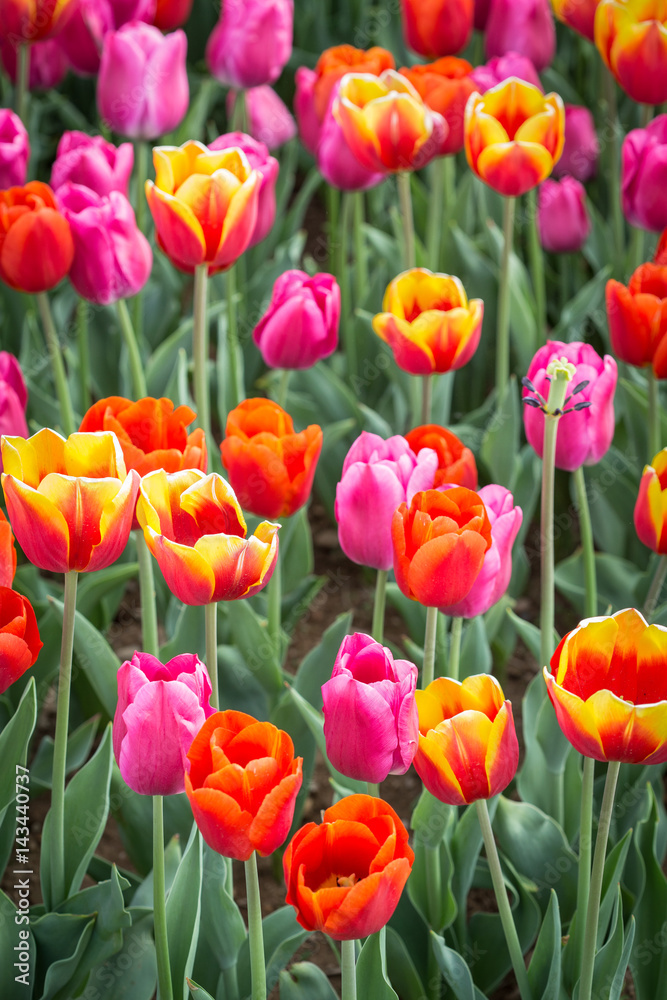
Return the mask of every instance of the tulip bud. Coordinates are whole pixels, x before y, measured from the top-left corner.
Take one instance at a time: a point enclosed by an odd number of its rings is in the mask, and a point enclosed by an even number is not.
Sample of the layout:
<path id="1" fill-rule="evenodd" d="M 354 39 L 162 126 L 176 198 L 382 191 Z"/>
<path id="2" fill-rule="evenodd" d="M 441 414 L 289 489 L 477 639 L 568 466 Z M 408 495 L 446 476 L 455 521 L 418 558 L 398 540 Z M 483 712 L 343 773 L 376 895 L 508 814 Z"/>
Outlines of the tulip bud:
<path id="1" fill-rule="evenodd" d="M 261 85 L 274 83 L 280 75 L 291 54 L 293 31 L 293 0 L 223 0 L 220 19 L 210 35 L 206 49 L 206 59 L 210 72 L 219 82 L 237 89 L 253 88 Z"/>
<path id="2" fill-rule="evenodd" d="M 556 44 L 556 35 L 549 0 L 492 0 L 485 31 L 485 53 L 487 58 L 504 54 L 510 51 L 516 52 L 528 57 L 538 72 L 548 67 L 553 60 Z"/>
<path id="3" fill-rule="evenodd" d="M 123 143 L 117 147 L 100 136 L 92 136 L 76 131 L 67 131 L 60 137 L 51 174 L 51 187 L 57 192 L 66 182 L 87 187 L 101 196 L 107 196 L 112 191 L 118 191 L 128 197 L 129 182 L 134 162 L 134 151 L 131 143 Z"/>
<path id="4" fill-rule="evenodd" d="M 563 151 L 553 170 L 553 176 L 559 178 L 568 174 L 582 182 L 588 181 L 596 174 L 600 150 L 593 116 L 587 107 L 565 104 L 565 137 Z"/>
<path id="5" fill-rule="evenodd" d="M 17 358 L 5 351 L 0 351 L 0 435 L 9 435 L 28 438 L 28 428 L 25 415 L 27 403 L 27 390 L 22 372 Z M 2 470 L 2 462 L 0 458 L 0 473 Z"/>
<path id="6" fill-rule="evenodd" d="M 28 134 L 19 117 L 9 109 L 0 109 L 0 189 L 23 185 L 26 179 L 27 167 L 30 155 L 30 144 Z"/>
<path id="7" fill-rule="evenodd" d="M 25 597 L 12 589 L 2 586 L 0 590 L 0 696 L 34 664 L 43 645 L 40 637 L 35 614 L 30 601 Z"/>
<path id="8" fill-rule="evenodd" d="M 653 119 L 646 127 L 633 130 L 627 135 L 623 143 L 622 154 L 621 200 L 624 214 L 632 225 L 655 232 L 662 231 L 667 225 L 667 199 L 665 195 L 667 183 L 667 114 L 662 114 Z"/>
<path id="9" fill-rule="evenodd" d="M 40 90 L 47 91 L 56 87 L 62 82 L 69 68 L 69 61 L 62 46 L 60 37 L 35 42 L 30 45 L 30 53 L 28 87 L 29 91 Z M 0 36 L 0 63 L 12 82 L 16 85 L 17 73 L 17 46 L 11 41 L 4 37 Z"/>
<path id="10" fill-rule="evenodd" d="M 310 368 L 320 360 L 330 356 L 337 347 L 340 310 L 340 290 L 333 275 L 320 273 L 311 278 L 303 271 L 289 270 L 279 277 L 275 283 L 269 308 L 253 331 L 253 339 L 267 365 L 272 368 L 299 369 Z"/>
<path id="11" fill-rule="evenodd" d="M 634 510 L 634 523 L 637 534 L 641 542 L 654 552 L 662 556 L 667 555 L 667 448 L 663 448 L 644 469 L 640 483 L 638 495 Z"/>
<path id="12" fill-rule="evenodd" d="M 53 289 L 69 271 L 74 256 L 74 245 L 69 223 L 58 210 L 54 194 L 47 185 L 37 181 L 32 181 L 22 187 L 13 187 L 0 191 L 0 209 L 4 223 L 0 230 L 0 279 L 14 289 L 26 292 L 37 293 Z"/>
<path id="13" fill-rule="evenodd" d="M 401 0 L 401 10 L 404 36 L 407 46 L 421 55 L 433 58 L 456 54 L 465 48 L 471 36 L 473 24 L 474 0 Z"/>
<path id="14" fill-rule="evenodd" d="M 267 84 L 249 89 L 243 93 L 248 121 L 248 128 L 250 136 L 267 146 L 270 151 L 276 149 L 296 136 L 297 126 L 287 107 L 273 88 Z M 235 91 L 230 90 L 227 99 L 227 119 L 232 120 L 237 96 Z"/>
<path id="15" fill-rule="evenodd" d="M 620 360 L 637 367 L 652 366 L 656 379 L 667 379 L 667 265 L 656 263 L 645 263 L 634 272 L 627 287 L 612 278 L 607 282 L 606 293 L 607 315 L 612 349 Z"/>
<path id="16" fill-rule="evenodd" d="M 600 0 L 595 15 L 594 33 L 596 46 L 604 62 L 624 90 L 634 101 L 650 105 L 657 105 L 667 100 L 667 8 L 664 3 L 642 0 Z"/>
<path id="17" fill-rule="evenodd" d="M 404 436 L 417 457 L 425 449 L 432 449 L 437 453 L 438 465 L 432 488 L 438 488 L 444 485 L 460 485 L 473 490 L 477 489 L 478 477 L 475 459 L 473 454 L 454 433 L 439 425 L 432 424 L 416 427 Z"/>
<path id="18" fill-rule="evenodd" d="M 540 241 L 545 251 L 553 253 L 572 253 L 581 249 L 591 231 L 591 224 L 586 205 L 586 194 L 583 185 L 573 177 L 565 176 L 561 181 L 546 179 L 540 187 L 538 193 L 537 221 Z"/>
<path id="19" fill-rule="evenodd" d="M 503 55 L 492 58 L 486 64 L 475 67 L 471 74 L 471 79 L 481 94 L 512 77 L 524 81 L 543 91 L 542 85 L 534 65 L 528 57 L 513 51 L 509 51 Z"/>

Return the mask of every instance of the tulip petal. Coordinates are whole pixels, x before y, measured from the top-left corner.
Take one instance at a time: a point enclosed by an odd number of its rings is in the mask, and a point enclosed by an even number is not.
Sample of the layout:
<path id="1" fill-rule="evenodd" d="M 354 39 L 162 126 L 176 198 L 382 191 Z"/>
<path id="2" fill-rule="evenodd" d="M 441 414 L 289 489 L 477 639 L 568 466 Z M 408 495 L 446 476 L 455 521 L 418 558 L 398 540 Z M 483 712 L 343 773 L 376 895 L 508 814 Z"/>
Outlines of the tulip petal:
<path id="1" fill-rule="evenodd" d="M 16 538 L 29 561 L 41 569 L 57 573 L 67 572 L 69 568 L 69 531 L 67 523 L 57 504 L 50 499 L 11 476 L 2 474 L 2 483 L 9 518 Z"/>
<path id="2" fill-rule="evenodd" d="M 553 167 L 553 158 L 545 147 L 536 143 L 518 142 L 498 143 L 482 150 L 477 161 L 477 171 L 482 180 L 499 193 L 508 197 L 515 197 L 523 194 L 535 187 L 549 176 Z"/>
<path id="3" fill-rule="evenodd" d="M 168 587 L 177 598 L 186 604 L 198 606 L 212 603 L 215 586 L 215 578 L 210 564 L 194 546 L 177 543 L 147 526 L 143 531 L 148 546 L 159 565 Z"/>
<path id="4" fill-rule="evenodd" d="M 419 548 L 412 559 L 408 572 L 408 582 L 411 592 L 425 607 L 437 607 L 457 603 L 469 592 L 482 566 L 487 546 L 486 540 L 477 532 L 464 530 L 461 534 L 450 533 L 434 538 Z"/>
<path id="5" fill-rule="evenodd" d="M 155 225 L 157 241 L 174 265 L 185 271 L 190 271 L 204 262 L 206 255 L 206 245 L 202 227 L 191 209 L 172 195 L 147 180 L 146 185 L 146 196 Z"/>

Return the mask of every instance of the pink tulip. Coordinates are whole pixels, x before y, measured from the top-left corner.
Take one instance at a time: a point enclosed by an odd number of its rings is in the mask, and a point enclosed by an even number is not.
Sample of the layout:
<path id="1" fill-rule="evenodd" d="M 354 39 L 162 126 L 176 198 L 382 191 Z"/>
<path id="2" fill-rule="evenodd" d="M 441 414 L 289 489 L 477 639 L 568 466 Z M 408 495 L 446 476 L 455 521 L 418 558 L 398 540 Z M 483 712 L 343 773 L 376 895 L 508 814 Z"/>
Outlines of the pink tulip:
<path id="1" fill-rule="evenodd" d="M 28 134 L 20 118 L 11 110 L 2 108 L 0 112 L 0 189 L 4 189 L 14 186 L 21 186 L 25 184 L 28 163 L 30 155 L 30 146 Z"/>
<path id="2" fill-rule="evenodd" d="M 143 795 L 169 795 L 183 792 L 187 755 L 193 740 L 206 720 L 215 711 L 210 705 L 211 685 L 206 668 L 195 654 L 180 654 L 164 665 L 155 657 L 145 652 L 135 652 L 131 661 L 125 661 L 118 670 L 118 700 L 112 730 L 114 755 L 124 781 L 133 791 Z"/>
<path id="3" fill-rule="evenodd" d="M 69 222 L 75 248 L 74 259 L 68 276 L 75 289 L 83 298 L 100 305 L 106 305 L 136 294 L 145 284 L 150 274 L 152 263 L 152 251 L 146 238 L 137 227 L 133 209 L 125 196 L 113 190 L 106 198 L 81 185 L 66 183 L 56 192 L 60 210 Z"/>
<path id="4" fill-rule="evenodd" d="M 104 39 L 97 89 L 97 103 L 100 114 L 114 131 L 134 139 L 152 140 L 177 127 L 185 116 L 189 101 L 189 91 L 186 67 L 187 38 L 181 29 L 165 36 L 155 27 L 135 20 L 126 24 L 117 31 L 109 32 Z"/>
<path id="5" fill-rule="evenodd" d="M 219 82 L 238 89 L 245 89 L 276 82 L 291 54 L 293 30 L 293 0 L 223 0 L 220 19 L 209 38 L 206 49 L 206 59 L 210 72 Z"/>
<path id="6" fill-rule="evenodd" d="M 253 246 L 265 239 L 273 227 L 276 213 L 276 183 L 279 171 L 278 161 L 270 155 L 267 146 L 262 142 L 242 132 L 231 132 L 220 136 L 210 143 L 208 148 L 214 150 L 235 147 L 240 148 L 245 153 L 251 168 L 257 170 L 260 176 L 257 218 L 249 246 Z"/>
<path id="7" fill-rule="evenodd" d="M 625 138 L 622 149 L 622 205 L 625 216 L 632 225 L 651 231 L 662 231 L 667 225 L 667 114 L 662 114 L 653 119 L 646 128 L 633 129 Z"/>
<path id="8" fill-rule="evenodd" d="M 272 87 L 263 85 L 248 90 L 244 92 L 248 122 L 249 134 L 272 150 L 276 149 L 296 136 L 297 130 L 295 121 L 287 107 Z M 227 119 L 232 119 L 237 96 L 235 90 L 230 90 L 227 97 Z"/>
<path id="9" fill-rule="evenodd" d="M 591 223 L 586 204 L 586 193 L 582 184 L 573 177 L 566 176 L 559 180 L 546 179 L 539 188 L 538 199 L 537 219 L 540 242 L 546 251 L 554 253 L 571 253 L 580 251 L 591 231 Z"/>
<path id="10" fill-rule="evenodd" d="M 503 55 L 492 58 L 486 64 L 475 67 L 471 74 L 471 78 L 482 94 L 483 93 L 512 76 L 530 83 L 542 90 L 543 88 L 536 69 L 530 59 L 526 56 L 513 51 L 509 51 Z"/>
<path id="11" fill-rule="evenodd" d="M 486 27 L 485 40 L 485 52 L 487 59 L 493 56 L 502 55 L 512 51 L 529 57 L 538 72 L 548 67 L 552 61 L 555 53 L 556 41 L 555 27 L 549 0 L 492 0 Z"/>
<path id="12" fill-rule="evenodd" d="M 60 43 L 60 37 L 32 43 L 30 49 L 29 80 L 29 90 L 47 90 L 57 87 L 65 76 L 69 67 L 69 61 Z M 6 37 L 0 37 L 0 60 L 7 74 L 12 82 L 16 84 L 17 60 L 16 47 Z"/>
<path id="13" fill-rule="evenodd" d="M 608 354 L 602 359 L 591 345 L 580 342 L 549 341 L 535 353 L 528 371 L 528 377 L 537 391 L 546 399 L 549 391 L 546 369 L 550 362 L 564 357 L 577 367 L 571 388 L 585 380 L 589 384 L 571 400 L 566 409 L 578 402 L 591 401 L 591 406 L 582 410 L 567 412 L 558 421 L 555 467 L 571 472 L 585 465 L 593 465 L 600 461 L 610 447 L 614 435 L 615 421 L 613 400 L 618 376 L 616 361 Z M 528 441 L 538 455 L 542 458 L 545 417 L 541 410 L 525 405 L 524 410 L 524 425 Z M 535 395 L 527 388 L 523 388 L 523 398 Z"/>
<path id="14" fill-rule="evenodd" d="M 50 185 L 56 191 L 67 182 L 88 187 L 101 196 L 107 196 L 113 191 L 118 191 L 127 197 L 134 160 L 134 151 L 131 143 L 124 143 L 117 147 L 100 136 L 90 136 L 85 133 L 76 131 L 68 131 L 63 134 L 58 144 L 56 158 L 52 168 Z"/>
<path id="15" fill-rule="evenodd" d="M 294 108 L 301 141 L 311 154 L 315 155 L 320 137 L 321 123 L 315 107 L 314 94 L 314 86 L 318 77 L 314 70 L 307 67 L 299 67 L 295 74 L 295 87 Z"/>
<path id="16" fill-rule="evenodd" d="M 0 351 L 0 436 L 4 434 L 28 438 L 28 428 L 25 415 L 27 403 L 27 390 L 20 366 L 16 357 L 5 351 Z M 2 462 L 0 458 L 0 473 L 2 470 Z"/>
<path id="17" fill-rule="evenodd" d="M 281 275 L 274 284 L 272 296 L 268 309 L 253 331 L 253 340 L 258 347 L 266 364 L 271 368 L 302 369 L 311 367 L 334 352 L 337 346 L 340 311 L 340 288 L 331 274 L 319 273 L 312 277 L 299 270 L 288 270 Z"/>
<path id="18" fill-rule="evenodd" d="M 402 502 L 410 503 L 415 493 L 433 488 L 439 458 L 434 450 L 425 447 L 416 456 L 403 436 L 395 435 L 386 440 L 373 433 L 362 432 L 352 445 L 344 461 L 341 479 L 336 488 L 335 515 L 338 525 L 339 542 L 343 551 L 353 562 L 380 570 L 390 570 L 393 565 L 393 549 L 391 527 L 394 513 Z"/>
<path id="19" fill-rule="evenodd" d="M 151 23 L 155 12 L 155 0 L 79 0 L 77 8 L 60 35 L 60 42 L 75 72 L 81 75 L 95 75 L 99 70 L 102 45 L 104 37 L 109 31 L 116 30 L 129 21 L 136 20 Z"/>
<path id="20" fill-rule="evenodd" d="M 322 687 L 324 723 L 327 757 L 336 769 L 346 776 L 357 780 L 379 783 L 390 774 L 405 774 L 409 768 L 418 747 L 419 729 L 415 693 L 418 675 L 417 667 L 408 660 L 394 660 L 391 651 L 366 634 L 356 633 L 345 637 L 338 652 L 331 677 Z"/>
<path id="21" fill-rule="evenodd" d="M 478 615 L 486 613 L 505 593 L 509 584 L 512 570 L 512 548 L 522 523 L 523 515 L 522 509 L 514 504 L 514 498 L 508 490 L 498 485 L 488 485 L 477 491 L 484 503 L 491 525 L 492 544 L 485 554 L 483 566 L 471 589 L 466 597 L 456 605 L 440 609 L 444 614 L 454 617 L 472 618 Z"/>
<path id="22" fill-rule="evenodd" d="M 553 177 L 558 178 L 568 174 L 582 182 L 586 182 L 596 174 L 600 150 L 593 117 L 587 107 L 565 104 L 565 139 L 563 151 L 552 172 Z"/>

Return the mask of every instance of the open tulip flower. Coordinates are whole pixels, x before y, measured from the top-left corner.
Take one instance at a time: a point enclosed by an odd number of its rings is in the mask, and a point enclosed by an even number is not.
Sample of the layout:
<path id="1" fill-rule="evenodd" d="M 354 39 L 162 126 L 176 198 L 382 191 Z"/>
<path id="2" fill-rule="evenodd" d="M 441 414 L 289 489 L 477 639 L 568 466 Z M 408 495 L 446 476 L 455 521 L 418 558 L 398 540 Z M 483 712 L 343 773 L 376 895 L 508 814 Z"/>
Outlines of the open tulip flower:
<path id="1" fill-rule="evenodd" d="M 636 609 L 626 609 L 612 616 L 588 619 L 564 637 L 551 659 L 551 669 L 544 667 L 545 682 L 560 726 L 565 736 L 579 753 L 600 761 L 651 764 L 667 762 L 667 673 L 664 668 L 667 655 L 667 628 L 648 624 Z"/>
<path id="2" fill-rule="evenodd" d="M 431 272 L 424 268 L 414 268 L 398 275 L 388 286 L 383 299 L 383 312 L 373 318 L 373 329 L 390 347 L 399 368 L 414 375 L 429 375 L 459 369 L 470 360 L 478 346 L 481 334 L 484 305 L 480 299 L 468 300 L 465 290 L 457 277 Z"/>
<path id="3" fill-rule="evenodd" d="M 440 801 L 453 805 L 463 805 L 495 796 L 505 789 L 514 776 L 518 765 L 519 751 L 511 704 L 505 697 L 497 680 L 489 673 L 467 677 L 463 682 L 444 677 L 436 678 L 425 690 L 416 692 L 419 720 L 419 746 L 413 763 L 426 788 Z"/>
<path id="4" fill-rule="evenodd" d="M 0 191 L 0 279 L 16 290 L 33 293 L 38 293 L 54 288 L 68 273 L 74 257 L 74 244 L 68 220 L 58 210 L 54 194 L 47 184 L 37 181 L 31 181 L 22 187 L 14 187 Z"/>
<path id="5" fill-rule="evenodd" d="M 667 448 L 660 451 L 644 469 L 640 483 L 638 496 L 634 511 L 634 524 L 640 541 L 653 551 L 661 555 L 667 555 Z"/>
<path id="6" fill-rule="evenodd" d="M 335 940 L 346 941 L 364 937 L 377 932 L 387 924 L 397 906 L 414 861 L 414 854 L 408 843 L 408 833 L 395 811 L 383 800 L 366 795 L 357 794 L 345 797 L 324 812 L 321 824 L 308 823 L 295 834 L 288 845 L 283 858 L 288 903 L 294 907 L 298 922 L 308 930 L 320 930 Z"/>
<path id="7" fill-rule="evenodd" d="M 551 0 L 554 13 L 558 19 L 576 31 L 581 35 L 591 41 L 594 41 L 594 29 L 596 10 L 601 0 Z"/>
<path id="8" fill-rule="evenodd" d="M 6 436 L 2 438 L 3 487 L 9 518 L 16 538 L 28 559 L 38 568 L 58 573 L 74 571 L 92 571 L 109 566 L 120 556 L 128 540 L 139 487 L 139 475 L 133 470 L 127 474 L 120 445 L 115 435 L 109 432 L 72 434 L 66 439 L 46 427 L 28 439 Z"/>
<path id="9" fill-rule="evenodd" d="M 454 433 L 445 428 L 435 424 L 430 424 L 417 427 L 408 432 L 405 437 L 413 452 L 418 456 L 423 449 L 430 449 L 436 452 L 438 459 L 438 464 L 433 485 L 437 489 L 445 484 L 462 486 L 476 491 L 478 480 L 476 462 L 473 454 Z"/>
<path id="10" fill-rule="evenodd" d="M 142 479 L 137 508 L 137 518 L 144 531 L 146 543 L 159 565 L 169 589 L 184 603 L 197 606 L 247 597 L 263 588 L 268 582 L 275 566 L 278 550 L 278 525 L 262 521 L 251 538 L 246 538 L 246 524 L 235 494 L 227 482 L 217 474 L 205 475 L 196 468 L 168 474 L 163 470 L 151 472 Z"/>
<path id="11" fill-rule="evenodd" d="M 534 188 L 549 176 L 563 149 L 565 122 L 564 104 L 559 95 L 552 93 L 545 95 L 536 87 L 524 81 L 511 77 L 481 95 L 473 94 L 466 105 L 464 131 L 466 156 L 469 164 L 476 175 L 492 188 L 504 196 L 519 196 Z"/>
<path id="12" fill-rule="evenodd" d="M 595 43 L 605 63 L 623 89 L 633 100 L 650 105 L 660 104 L 667 99 L 667 6 L 663 0 L 601 0 L 595 14 Z"/>
<path id="13" fill-rule="evenodd" d="M 156 175 L 155 183 L 146 180 L 146 195 L 155 225 L 158 244 L 173 264 L 183 271 L 192 272 L 195 267 L 207 263 L 209 274 L 229 268 L 249 246 L 256 225 L 261 177 L 256 170 L 252 170 L 244 151 L 235 147 L 212 151 L 198 141 L 189 141 L 180 147 L 155 147 L 152 153 Z"/>
<path id="14" fill-rule="evenodd" d="M 610 338 L 613 351 L 620 360 L 637 367 L 651 366 L 656 379 L 667 379 L 667 266 L 655 263 L 647 263 L 640 266 L 633 274 L 627 287 L 613 279 L 608 280 L 606 288 L 606 301 Z"/>
<path id="15" fill-rule="evenodd" d="M 0 696 L 35 663 L 43 644 L 41 640 L 34 610 L 29 600 L 14 590 L 0 585 Z"/>

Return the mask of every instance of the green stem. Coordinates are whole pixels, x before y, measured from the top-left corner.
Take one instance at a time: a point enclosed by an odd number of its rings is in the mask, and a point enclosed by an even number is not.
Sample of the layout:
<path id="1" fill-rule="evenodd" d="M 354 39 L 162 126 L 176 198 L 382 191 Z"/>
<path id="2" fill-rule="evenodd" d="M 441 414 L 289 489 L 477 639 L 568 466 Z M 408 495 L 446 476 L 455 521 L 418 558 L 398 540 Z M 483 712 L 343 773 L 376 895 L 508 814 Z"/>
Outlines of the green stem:
<path id="1" fill-rule="evenodd" d="M 446 174 L 450 166 L 451 156 L 442 156 L 433 160 L 430 170 L 430 187 L 429 210 L 426 239 L 428 267 L 435 272 L 439 272 L 439 266 L 443 225 L 443 211 L 445 200 Z"/>
<path id="2" fill-rule="evenodd" d="M 231 127 L 230 131 L 248 133 L 248 120 L 246 96 L 245 89 L 240 89 L 235 92 L 232 116 Z"/>
<path id="3" fill-rule="evenodd" d="M 341 981 L 342 985 L 341 996 L 341 1000 L 356 1000 L 357 995 L 356 972 L 356 942 L 353 940 L 345 940 L 341 942 Z"/>
<path id="4" fill-rule="evenodd" d="M 154 934 L 156 951 L 159 1000 L 172 1000 L 173 996 L 167 930 L 165 887 L 164 836 L 163 805 L 163 796 L 153 795 L 153 888 Z"/>
<path id="5" fill-rule="evenodd" d="M 594 541 L 583 466 L 574 471 L 574 478 L 578 509 L 584 569 L 585 593 L 585 618 L 597 616 L 597 590 Z"/>
<path id="6" fill-rule="evenodd" d="M 341 284 L 341 276 L 338 267 L 338 262 L 339 258 L 336 250 L 339 243 L 338 220 L 339 210 L 340 194 L 337 189 L 326 183 L 325 188 L 327 212 L 328 251 L 329 265 L 330 270 L 336 275 L 339 285 Z"/>
<path id="7" fill-rule="evenodd" d="M 380 788 L 379 783 L 367 782 L 367 794 L 374 797 L 380 797 Z"/>
<path id="8" fill-rule="evenodd" d="M 404 259 L 405 269 L 410 269 L 416 267 L 416 258 L 414 224 L 411 191 L 411 172 L 404 171 L 397 174 L 397 181 L 400 209 L 403 226 L 404 248 Z"/>
<path id="9" fill-rule="evenodd" d="M 540 544 L 541 542 L 541 603 L 540 626 L 541 635 L 540 654 L 542 665 L 548 665 L 553 651 L 553 635 L 555 612 L 554 585 L 554 547 L 553 528 L 554 506 L 555 456 L 558 422 L 560 418 L 546 414 L 545 421 L 542 480 Z"/>
<path id="10" fill-rule="evenodd" d="M 353 222 L 354 236 L 355 276 L 355 298 L 357 307 L 360 306 L 368 290 L 368 273 L 366 249 L 363 228 L 365 218 L 364 191 L 356 191 L 354 195 L 354 218 Z"/>
<path id="11" fill-rule="evenodd" d="M 508 196 L 504 201 L 503 224 L 503 232 L 504 236 L 499 281 L 498 315 L 497 322 L 496 359 L 496 406 L 499 406 L 509 379 L 510 367 L 510 289 L 509 272 L 513 241 L 513 236 L 516 199 Z"/>
<path id="12" fill-rule="evenodd" d="M 575 968 L 579 969 L 581 965 L 585 924 L 585 916 L 587 912 L 590 889 L 592 846 L 592 821 L 594 794 L 595 762 L 593 758 L 583 757 L 583 772 L 581 800 L 577 900 L 574 947 L 575 963 Z"/>
<path id="13" fill-rule="evenodd" d="M 145 540 L 142 529 L 133 531 L 135 541 L 139 566 L 139 573 L 142 631 L 142 650 L 156 657 L 159 653 L 158 628 L 156 605 L 156 597 L 152 557 Z"/>
<path id="14" fill-rule="evenodd" d="M 611 822 L 615 792 L 620 768 L 620 762 L 610 761 L 608 767 L 599 819 L 591 874 L 590 889 L 586 918 L 581 969 L 581 977 L 579 983 L 579 1000 L 591 1000 L 600 902 L 608 837 Z"/>
<path id="15" fill-rule="evenodd" d="M 383 639 L 386 596 L 386 588 L 388 573 L 386 570 L 378 570 L 377 572 L 372 624 L 372 636 L 378 642 L 382 643 Z"/>
<path id="16" fill-rule="evenodd" d="M 620 153 L 618 137 L 619 131 L 616 96 L 616 86 L 614 78 L 609 70 L 602 68 L 604 98 L 607 110 L 607 116 L 606 131 L 609 136 L 608 149 L 608 176 L 610 180 L 610 193 L 613 231 L 617 269 L 621 268 L 624 252 L 624 223 L 620 195 Z"/>
<path id="17" fill-rule="evenodd" d="M 635 226 L 631 227 L 630 242 L 630 256 L 631 262 L 630 271 L 634 272 L 641 264 L 645 262 L 645 253 L 644 249 L 645 241 L 645 232 L 641 229 Z"/>
<path id="18" fill-rule="evenodd" d="M 217 657 L 217 602 L 212 602 L 204 606 L 205 614 L 205 636 L 206 664 L 211 682 L 212 691 L 211 698 L 211 704 L 217 711 L 220 707 L 219 700 Z"/>
<path id="19" fill-rule="evenodd" d="M 207 306 L 208 265 L 203 264 L 196 267 L 194 281 L 193 326 L 194 393 L 199 426 L 204 429 L 210 463 L 213 445 L 211 432 L 208 369 L 208 331 Z"/>
<path id="20" fill-rule="evenodd" d="M 438 609 L 435 607 L 427 607 L 425 635 L 423 668 L 422 675 L 422 689 L 426 689 L 430 683 L 434 680 L 435 656 L 438 616 Z"/>
<path id="21" fill-rule="evenodd" d="M 514 922 L 491 825 L 486 799 L 479 799 L 475 804 L 485 846 L 486 854 L 502 925 L 512 964 L 522 1000 L 533 1000 L 521 947 Z"/>
<path id="22" fill-rule="evenodd" d="M 658 382 L 651 367 L 647 368 L 648 394 L 648 435 L 649 453 L 648 460 L 650 464 L 661 449 L 661 419 L 659 397 L 659 387 Z"/>
<path id="23" fill-rule="evenodd" d="M 433 390 L 433 375 L 425 375 L 422 380 L 423 390 L 422 397 L 421 424 L 429 424 L 431 419 L 432 396 Z"/>
<path id="24" fill-rule="evenodd" d="M 30 53 L 30 43 L 22 42 L 17 45 L 17 64 L 16 75 L 15 108 L 17 114 L 28 130 L 28 107 L 29 85 Z"/>
<path id="25" fill-rule="evenodd" d="M 663 555 L 660 558 L 644 604 L 643 613 L 647 621 L 652 617 L 657 607 L 667 571 L 667 556 Z"/>
<path id="26" fill-rule="evenodd" d="M 64 576 L 64 605 L 60 665 L 57 697 L 56 720 L 53 755 L 51 810 L 52 815 L 51 840 L 51 909 L 58 907 L 67 897 L 67 887 L 65 882 L 64 841 L 64 809 L 67 745 L 74 631 L 76 610 L 77 571 L 69 571 Z"/>
<path id="27" fill-rule="evenodd" d="M 254 851 L 245 863 L 249 945 L 251 972 L 251 1000 L 266 1000 L 266 976 L 260 894 L 256 855 Z"/>
<path id="28" fill-rule="evenodd" d="M 229 363 L 232 379 L 232 408 L 238 406 L 245 397 L 244 372 L 243 357 L 238 336 L 237 288 L 236 275 L 236 267 L 232 266 L 227 272 L 227 294 L 228 316 L 228 349 Z"/>
<path id="29" fill-rule="evenodd" d="M 88 315 L 89 303 L 84 299 L 80 299 L 77 306 L 77 335 L 79 359 L 79 377 L 82 411 L 86 413 L 91 404 L 90 381 L 90 363 L 88 329 Z"/>
<path id="30" fill-rule="evenodd" d="M 283 369 L 280 374 L 280 378 L 278 386 L 277 401 L 278 405 L 285 409 L 287 401 L 289 382 L 291 374 L 291 370 L 287 369 Z"/>
<path id="31" fill-rule="evenodd" d="M 340 325 L 347 364 L 348 373 L 350 377 L 357 373 L 357 354 L 354 325 L 352 319 L 350 280 L 348 261 L 348 241 L 354 208 L 354 192 L 343 192 L 339 224 L 338 243 L 338 263 L 337 267 L 341 296 L 341 302 Z"/>
<path id="32" fill-rule="evenodd" d="M 147 389 L 143 365 L 134 329 L 128 308 L 124 299 L 119 299 L 116 304 L 120 328 L 128 354 L 132 387 L 132 392 L 137 400 L 147 396 Z"/>
<path id="33" fill-rule="evenodd" d="M 282 663 L 282 630 L 281 626 L 282 610 L 282 578 L 281 555 L 279 550 L 273 573 L 267 587 L 267 625 L 269 640 L 273 645 L 278 663 Z"/>
<path id="34" fill-rule="evenodd" d="M 460 670 L 460 657 L 463 622 L 463 617 L 453 617 L 451 623 L 448 671 L 448 676 L 455 680 L 459 680 Z"/>
<path id="35" fill-rule="evenodd" d="M 64 434 L 67 437 L 76 430 L 75 421 L 66 373 L 48 298 L 46 291 L 35 294 L 44 331 L 49 356 L 59 405 L 61 422 Z"/>
<path id="36" fill-rule="evenodd" d="M 654 109 L 653 105 L 647 104 L 642 104 L 640 107 L 640 127 L 645 128 L 649 125 L 653 117 L 653 113 Z"/>
<path id="37" fill-rule="evenodd" d="M 543 249 L 540 242 L 538 228 L 537 189 L 535 188 L 527 194 L 529 221 L 529 256 L 531 276 L 536 305 L 536 310 L 538 334 L 538 344 L 546 343 L 547 337 L 546 306 L 546 296 Z"/>
<path id="38" fill-rule="evenodd" d="M 424 843 L 424 855 L 427 896 L 427 907 L 429 926 L 438 934 L 442 928 L 440 918 L 442 891 L 442 879 L 440 849 L 440 844 L 433 846 Z"/>
<path id="39" fill-rule="evenodd" d="M 147 141 L 139 140 L 135 142 L 136 181 L 135 204 L 136 223 L 138 228 L 144 235 L 147 227 L 147 204 L 145 192 L 145 183 L 148 176 L 149 162 L 149 147 Z M 133 326 L 137 338 L 140 342 L 143 337 L 143 288 L 133 297 Z"/>
<path id="40" fill-rule="evenodd" d="M 234 897 L 234 878 L 233 859 L 229 858 L 227 859 L 227 867 L 225 879 L 225 886 L 227 893 L 232 900 Z"/>
<path id="41" fill-rule="evenodd" d="M 239 993 L 237 971 L 237 966 L 233 965 L 225 968 L 221 971 L 221 976 L 223 988 L 221 995 L 227 1000 L 240 1000 Z M 220 990 L 217 994 L 220 995 Z"/>

